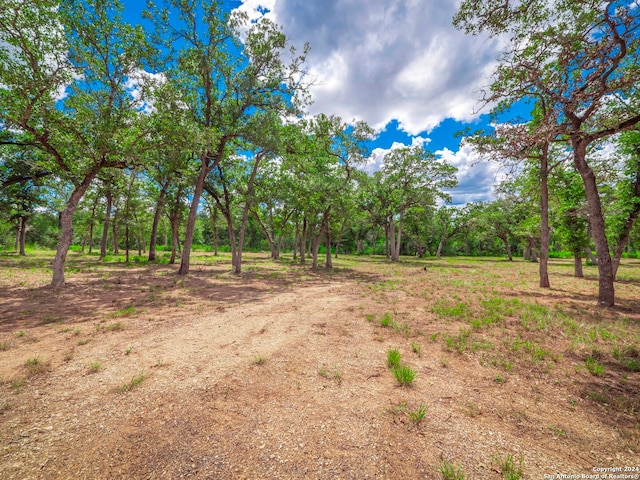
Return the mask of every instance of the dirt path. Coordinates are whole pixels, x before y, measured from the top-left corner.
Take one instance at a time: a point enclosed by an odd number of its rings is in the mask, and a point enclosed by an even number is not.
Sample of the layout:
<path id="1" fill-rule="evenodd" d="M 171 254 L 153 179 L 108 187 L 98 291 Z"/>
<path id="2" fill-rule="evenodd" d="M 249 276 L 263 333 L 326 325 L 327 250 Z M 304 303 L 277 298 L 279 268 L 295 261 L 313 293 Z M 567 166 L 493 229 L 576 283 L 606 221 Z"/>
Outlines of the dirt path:
<path id="1" fill-rule="evenodd" d="M 199 280 L 184 285 L 188 298 L 167 290 L 165 306 L 129 316 L 82 320 L 64 326 L 40 325 L 29 328 L 26 335 L 39 341 L 18 341 L 0 356 L 0 374 L 5 380 L 0 418 L 2 454 L 0 473 L 1 478 L 200 478 L 204 479 L 333 478 L 438 478 L 437 468 L 443 457 L 462 465 L 470 479 L 501 479 L 495 457 L 508 454 L 523 458 L 528 478 L 540 478 L 549 473 L 588 473 L 596 466 L 632 465 L 637 459 L 634 453 L 614 446 L 622 441 L 613 421 L 608 422 L 575 393 L 576 378 L 569 374 L 550 383 L 543 373 L 532 371 L 511 375 L 507 383 L 497 384 L 495 370 L 479 365 L 476 356 L 448 354 L 440 342 L 428 340 L 438 327 L 430 316 L 403 288 L 370 296 L 366 283 L 340 278 L 301 284 L 263 284 L 228 303 L 206 298 L 207 289 L 189 291 Z M 386 366 L 386 351 L 398 347 L 405 361 L 418 372 L 414 388 L 400 388 Z M 418 334 L 405 335 L 385 329 L 365 319 L 391 309 L 423 330 Z M 22 387 L 12 389 L 10 379 L 38 354 L 48 361 L 47 372 L 28 377 Z M 407 415 L 423 403 L 429 408 L 423 421 L 416 426 Z M 421 357 L 412 351 L 411 342 L 422 344 Z M 174 313 L 175 303 L 182 303 L 181 316 Z"/>

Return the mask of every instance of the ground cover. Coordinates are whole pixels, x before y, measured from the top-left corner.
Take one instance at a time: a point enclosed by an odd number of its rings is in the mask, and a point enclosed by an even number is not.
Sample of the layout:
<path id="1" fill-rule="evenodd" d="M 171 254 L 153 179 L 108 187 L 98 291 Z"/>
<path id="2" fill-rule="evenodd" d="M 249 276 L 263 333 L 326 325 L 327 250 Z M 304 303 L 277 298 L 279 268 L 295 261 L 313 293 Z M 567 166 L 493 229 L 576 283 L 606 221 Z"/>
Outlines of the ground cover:
<path id="1" fill-rule="evenodd" d="M 174 266 L 101 262 L 95 257 L 70 254 L 68 284 L 63 289 L 48 288 L 50 256 L 39 253 L 26 258 L 0 255 L 0 478 L 287 478 L 542 478 L 546 474 L 594 474 L 593 468 L 640 467 L 640 263 L 628 259 L 620 268 L 617 308 L 597 309 L 597 269 L 588 266 L 585 279 L 573 279 L 571 262 L 554 258 L 550 264 L 552 290 L 537 288 L 537 264 L 482 258 L 408 259 L 392 264 L 381 258 L 340 256 L 332 270 L 313 272 L 286 259 L 273 263 L 266 254 L 248 254 L 242 276 L 229 274 L 230 257 L 195 253 L 190 276 L 176 277 Z"/>

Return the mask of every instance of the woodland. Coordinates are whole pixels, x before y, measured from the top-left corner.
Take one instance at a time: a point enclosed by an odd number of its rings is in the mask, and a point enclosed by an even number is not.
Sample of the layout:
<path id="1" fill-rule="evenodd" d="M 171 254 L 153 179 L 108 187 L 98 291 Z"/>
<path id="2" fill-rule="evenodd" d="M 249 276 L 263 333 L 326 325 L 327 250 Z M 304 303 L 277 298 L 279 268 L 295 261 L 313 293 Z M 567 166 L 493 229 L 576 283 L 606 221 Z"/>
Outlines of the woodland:
<path id="1" fill-rule="evenodd" d="M 520 256 L 540 264 L 540 287 L 549 287 L 547 264 L 549 256 L 574 257 L 576 276 L 581 276 L 583 259 L 598 266 L 600 306 L 615 305 L 614 283 L 620 259 L 637 254 L 640 232 L 635 221 L 640 211 L 640 144 L 638 96 L 638 15 L 636 2 L 555 2 L 529 1 L 512 4 L 493 1 L 465 0 L 452 23 L 469 34 L 508 38 L 482 102 L 497 118 L 515 104 L 529 106 L 531 118 L 501 121 L 490 131 L 466 132 L 464 140 L 484 158 L 499 162 L 508 174 L 497 188 L 495 201 L 455 206 L 446 204 L 456 183 L 456 169 L 422 146 L 394 149 L 385 156 L 382 168 L 370 176 L 362 170 L 376 132 L 363 122 L 349 122 L 330 114 L 304 115 L 314 81 L 304 69 L 309 45 L 297 52 L 278 26 L 266 19 L 253 23 L 216 2 L 168 2 L 161 8 L 149 2 L 144 24 L 130 25 L 122 19 L 123 5 L 116 1 L 72 1 L 58 8 L 58 2 L 9 0 L 0 17 L 0 209 L 0 242 L 5 251 L 27 252 L 27 245 L 55 248 L 51 286 L 59 287 L 65 284 L 65 262 L 69 250 L 104 258 L 124 251 L 125 261 L 179 262 L 178 276 L 188 274 L 192 249 L 230 250 L 233 272 L 241 273 L 243 249 L 268 249 L 275 260 L 283 250 L 293 252 L 294 259 L 318 269 L 320 252 L 325 253 L 324 267 L 331 268 L 331 252 L 382 254 L 397 262 L 401 255 L 491 255 Z"/>
<path id="2" fill-rule="evenodd" d="M 141 24 L 127 23 L 124 3 L 116 0 L 3 0 L 0 12 L 0 312 L 0 478 L 437 478 L 441 479 L 602 478 L 621 467 L 637 477 L 640 446 L 640 163 L 640 7 L 637 1 L 537 0 L 463 0 L 452 22 L 459 30 L 502 45 L 496 66 L 479 103 L 494 119 L 491 129 L 460 132 L 479 159 L 501 166 L 493 201 L 451 205 L 457 170 L 423 145 L 390 149 L 375 174 L 365 170 L 377 132 L 364 122 L 307 113 L 315 81 L 305 66 L 310 47 L 292 47 L 280 27 L 267 19 L 252 21 L 215 0 L 165 0 L 160 6 L 148 1 Z"/>

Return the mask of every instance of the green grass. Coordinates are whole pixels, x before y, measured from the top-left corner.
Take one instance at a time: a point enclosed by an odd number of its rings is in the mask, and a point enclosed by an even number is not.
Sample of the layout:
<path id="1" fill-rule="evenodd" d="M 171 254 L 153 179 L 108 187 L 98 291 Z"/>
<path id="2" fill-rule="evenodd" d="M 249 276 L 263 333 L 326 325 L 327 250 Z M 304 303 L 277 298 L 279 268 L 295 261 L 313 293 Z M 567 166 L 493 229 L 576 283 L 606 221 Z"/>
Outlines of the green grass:
<path id="1" fill-rule="evenodd" d="M 439 316 L 448 318 L 461 319 L 465 319 L 471 315 L 471 311 L 468 305 L 463 302 L 459 302 L 454 304 L 449 304 L 451 303 L 439 299 L 431 309 L 431 312 Z"/>
<path id="2" fill-rule="evenodd" d="M 119 389 L 120 393 L 124 393 L 128 392 L 132 390 L 141 384 L 145 379 L 145 374 L 142 370 L 138 375 L 134 376 L 130 381 L 122 385 Z"/>
<path id="3" fill-rule="evenodd" d="M 392 315 L 389 313 L 384 313 L 382 317 L 380 318 L 379 322 L 380 326 L 384 327 L 388 327 L 392 326 L 393 320 Z"/>
<path id="4" fill-rule="evenodd" d="M 464 480 L 467 478 L 464 473 L 461 466 L 455 466 L 454 464 L 443 458 L 440 463 L 439 471 L 442 476 L 443 480 Z"/>
<path id="5" fill-rule="evenodd" d="M 22 392 L 22 388 L 24 385 L 24 380 L 20 378 L 13 378 L 10 384 L 12 390 L 14 394 L 18 394 Z"/>
<path id="6" fill-rule="evenodd" d="M 124 329 L 124 324 L 123 326 L 122 322 L 118 321 L 118 322 L 111 323 L 104 327 L 104 330 L 109 331 L 120 331 Z"/>
<path id="7" fill-rule="evenodd" d="M 408 416 L 413 423 L 417 425 L 423 420 L 427 412 L 428 406 L 423 402 L 414 410 L 408 412 Z"/>
<path id="8" fill-rule="evenodd" d="M 503 458 L 502 454 L 498 454 L 493 457 L 493 459 L 498 465 L 504 480 L 519 480 L 523 478 L 523 459 L 521 455 L 517 462 L 512 454 L 506 454 Z"/>
<path id="9" fill-rule="evenodd" d="M 334 380 L 338 383 L 341 383 L 342 379 L 342 375 L 336 368 L 332 371 L 327 369 L 322 369 L 318 372 L 321 377 L 329 379 Z"/>
<path id="10" fill-rule="evenodd" d="M 31 376 L 37 375 L 45 372 L 49 370 L 50 362 L 42 360 L 40 357 L 33 357 L 28 359 L 25 363 L 28 373 Z"/>
<path id="11" fill-rule="evenodd" d="M 416 373 L 412 368 L 406 365 L 400 365 L 393 368 L 392 372 L 394 376 L 400 385 L 407 387 L 412 386 Z"/>
<path id="12" fill-rule="evenodd" d="M 11 346 L 11 343 L 8 341 L 2 341 L 4 342 L 0 342 L 0 351 L 4 351 L 8 350 Z"/>
<path id="13" fill-rule="evenodd" d="M 411 346 L 413 352 L 417 354 L 420 357 L 422 355 L 421 348 L 420 344 L 419 344 L 416 342 L 411 342 L 410 346 Z"/>
<path id="14" fill-rule="evenodd" d="M 401 355 L 398 349 L 392 349 L 387 351 L 387 364 L 388 368 L 392 369 L 397 367 L 400 365 L 401 359 Z"/>
<path id="15" fill-rule="evenodd" d="M 262 356 L 256 356 L 252 361 L 253 364 L 258 365 L 264 365 L 266 362 L 266 358 Z"/>
<path id="16" fill-rule="evenodd" d="M 94 361 L 89 363 L 89 371 L 92 373 L 96 373 L 101 370 L 102 366 L 102 363 L 99 361 Z"/>
<path id="17" fill-rule="evenodd" d="M 592 375 L 600 377 L 604 374 L 604 367 L 598 360 L 597 356 L 591 355 L 585 359 L 585 364 L 588 370 Z"/>

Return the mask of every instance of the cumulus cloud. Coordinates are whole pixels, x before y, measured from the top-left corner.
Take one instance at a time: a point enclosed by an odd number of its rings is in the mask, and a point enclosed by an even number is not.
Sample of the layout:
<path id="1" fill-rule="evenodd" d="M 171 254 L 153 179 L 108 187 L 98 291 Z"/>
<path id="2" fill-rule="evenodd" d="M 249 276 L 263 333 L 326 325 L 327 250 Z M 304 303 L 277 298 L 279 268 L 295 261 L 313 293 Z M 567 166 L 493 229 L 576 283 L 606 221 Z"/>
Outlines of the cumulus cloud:
<path id="1" fill-rule="evenodd" d="M 265 14 L 281 25 L 293 44 L 301 45 L 308 40 L 312 49 L 308 59 L 309 72 L 318 80 L 311 93 L 314 100 L 310 113 L 335 113 L 346 119 L 364 120 L 378 130 L 394 119 L 398 120 L 401 128 L 411 135 L 428 132 L 447 117 L 466 122 L 473 118 L 479 90 L 488 83 L 487 78 L 493 69 L 496 52 L 495 45 L 489 41 L 466 36 L 452 27 L 451 20 L 456 10 L 458 0 L 408 0 L 393 2 L 385 0 L 369 0 L 365 3 L 354 0 L 325 0 L 318 2 L 303 0 L 245 0 L 239 8 L 255 20 Z"/>
<path id="2" fill-rule="evenodd" d="M 458 168 L 457 175 L 459 184 L 457 188 L 448 192 L 452 197 L 452 204 L 464 204 L 472 202 L 486 201 L 494 199 L 494 185 L 502 179 L 504 175 L 497 163 L 487 161 L 482 159 L 472 147 L 463 142 L 456 153 L 446 148 L 435 152 L 436 156 L 453 165 Z"/>

